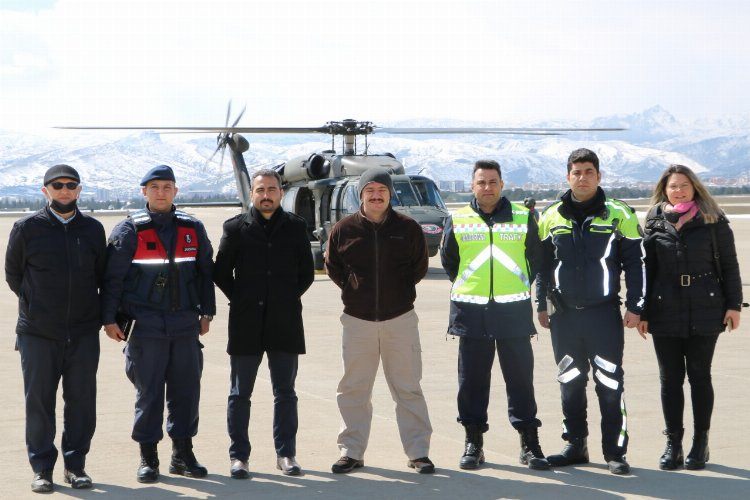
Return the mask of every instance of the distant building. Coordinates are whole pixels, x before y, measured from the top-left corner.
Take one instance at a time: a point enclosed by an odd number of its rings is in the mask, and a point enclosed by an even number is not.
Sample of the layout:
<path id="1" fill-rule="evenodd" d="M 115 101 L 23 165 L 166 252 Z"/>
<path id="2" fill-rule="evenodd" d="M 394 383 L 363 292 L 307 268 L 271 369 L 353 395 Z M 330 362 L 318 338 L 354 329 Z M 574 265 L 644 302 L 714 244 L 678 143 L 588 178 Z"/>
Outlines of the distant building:
<path id="1" fill-rule="evenodd" d="M 450 180 L 446 181 L 441 179 L 438 186 L 441 191 L 460 192 L 465 192 L 465 184 L 464 180 Z"/>

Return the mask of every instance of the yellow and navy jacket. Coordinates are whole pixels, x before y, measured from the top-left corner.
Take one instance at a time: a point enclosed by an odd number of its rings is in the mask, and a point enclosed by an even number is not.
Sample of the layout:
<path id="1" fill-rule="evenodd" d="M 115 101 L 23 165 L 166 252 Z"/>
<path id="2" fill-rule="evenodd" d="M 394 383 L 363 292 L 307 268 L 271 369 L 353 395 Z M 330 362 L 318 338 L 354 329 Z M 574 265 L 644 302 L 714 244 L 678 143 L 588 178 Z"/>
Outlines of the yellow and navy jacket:
<path id="1" fill-rule="evenodd" d="M 549 288 L 557 288 L 566 306 L 571 307 L 586 307 L 620 300 L 620 273 L 624 270 L 627 292 L 625 304 L 629 311 L 638 314 L 643 310 L 646 286 L 643 235 L 634 210 L 622 201 L 606 197 L 600 188 L 601 208 L 579 225 L 573 216 L 571 209 L 571 191 L 564 194 L 561 200 L 552 204 L 543 212 L 539 222 L 539 236 L 542 243 L 543 256 L 537 281 L 538 311 L 546 311 L 546 296 Z"/>
<path id="2" fill-rule="evenodd" d="M 442 264 L 452 282 L 450 315 L 448 333 L 453 335 L 483 338 L 505 338 L 526 336 L 535 334 L 530 297 L 530 286 L 536 273 L 540 250 L 536 220 L 524 205 L 512 203 L 503 196 L 492 214 L 485 214 L 478 207 L 475 199 L 468 205 L 454 212 L 445 227 L 441 251 Z"/>

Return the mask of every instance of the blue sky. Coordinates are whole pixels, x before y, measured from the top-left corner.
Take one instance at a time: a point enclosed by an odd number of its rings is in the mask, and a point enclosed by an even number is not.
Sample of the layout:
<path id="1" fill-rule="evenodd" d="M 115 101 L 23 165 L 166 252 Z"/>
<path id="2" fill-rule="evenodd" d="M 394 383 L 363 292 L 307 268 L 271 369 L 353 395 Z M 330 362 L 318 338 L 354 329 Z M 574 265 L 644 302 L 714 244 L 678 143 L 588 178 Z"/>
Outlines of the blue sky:
<path id="1" fill-rule="evenodd" d="M 248 105 L 244 125 L 318 125 L 326 121 L 351 117 L 385 123 L 408 118 L 451 118 L 513 124 L 549 119 L 584 120 L 598 116 L 638 111 L 659 103 L 682 120 L 750 113 L 749 1 L 587 0 L 503 1 L 409 0 L 349 1 L 329 0 L 290 1 L 90 0 L 28 1 L 2 0 L 0 4 L 0 129 L 19 129 L 64 124 L 113 125 L 222 125 L 227 101 Z"/>

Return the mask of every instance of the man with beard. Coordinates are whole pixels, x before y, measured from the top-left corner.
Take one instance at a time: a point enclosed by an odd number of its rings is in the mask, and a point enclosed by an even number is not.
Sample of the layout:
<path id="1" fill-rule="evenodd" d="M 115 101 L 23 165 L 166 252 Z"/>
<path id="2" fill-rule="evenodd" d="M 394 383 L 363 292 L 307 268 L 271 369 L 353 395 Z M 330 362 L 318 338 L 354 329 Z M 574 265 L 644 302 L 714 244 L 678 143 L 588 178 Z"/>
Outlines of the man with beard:
<path id="1" fill-rule="evenodd" d="M 135 212 L 114 228 L 109 238 L 107 264 L 103 290 L 102 317 L 107 335 L 118 343 L 126 338 L 117 316 L 135 321 L 126 348 L 126 374 L 136 389 L 136 406 L 132 437 L 140 446 L 141 460 L 136 479 L 143 483 L 154 483 L 160 475 L 157 445 L 163 436 L 162 428 L 165 394 L 168 408 L 167 431 L 174 444 L 169 473 L 193 477 L 205 477 L 208 471 L 197 461 L 192 449 L 192 439 L 198 432 L 198 416 L 203 356 L 199 336 L 207 333 L 215 311 L 215 297 L 212 279 L 212 247 L 202 223 L 186 213 L 175 209 L 173 201 L 178 191 L 172 169 L 164 164 L 150 170 L 141 180 L 142 192 L 147 202 L 145 208 Z"/>
<path id="2" fill-rule="evenodd" d="M 417 315 L 414 310 L 415 286 L 425 276 L 428 266 L 427 246 L 421 227 L 412 219 L 393 210 L 390 204 L 393 189 L 391 177 L 383 168 L 376 167 L 366 171 L 359 180 L 360 210 L 338 222 L 329 235 L 326 258 L 326 270 L 332 281 L 340 287 L 345 310 L 341 317 L 343 328 L 342 344 L 344 373 L 338 387 L 337 400 L 343 423 L 338 439 L 341 457 L 332 467 L 333 473 L 347 473 L 364 466 L 364 454 L 368 443 L 372 417 L 372 388 L 381 357 L 384 372 L 392 397 L 396 403 L 396 417 L 404 450 L 408 458 L 407 466 L 421 473 L 433 473 L 435 468 L 428 455 L 432 430 L 421 385 L 422 367 Z"/>
<path id="3" fill-rule="evenodd" d="M 586 438 L 588 434 L 586 388 L 589 365 L 593 368 L 602 420 L 602 450 L 610 472 L 614 474 L 627 474 L 630 469 L 625 457 L 628 441 L 626 408 L 623 395 L 624 373 L 622 366 L 624 343 L 624 327 L 636 328 L 644 304 L 645 290 L 645 270 L 642 234 L 635 211 L 623 202 L 607 197 L 600 187 L 599 159 L 593 151 L 581 148 L 570 153 L 567 165 L 567 179 L 570 189 L 544 211 L 539 221 L 539 232 L 543 250 L 542 264 L 537 279 L 538 319 L 543 328 L 551 328 L 552 346 L 558 367 L 564 419 L 562 438 L 568 442 L 561 453 L 547 457 L 552 466 L 588 463 L 589 459 Z M 627 310 L 623 318 L 620 312 L 620 274 L 624 269 L 627 292 L 625 303 Z"/>
<path id="4" fill-rule="evenodd" d="M 64 480 L 76 489 L 91 488 L 93 482 L 83 468 L 96 425 L 96 379 L 100 350 L 98 333 L 101 327 L 99 293 L 105 266 L 106 239 L 102 224 L 80 212 L 76 205 L 81 192 L 80 177 L 75 169 L 67 165 L 57 165 L 46 171 L 42 190 L 49 204 L 34 214 L 15 223 L 9 238 L 5 265 L 6 281 L 19 299 L 19 315 L 16 330 L 24 382 L 26 418 L 26 443 L 29 460 L 35 474 L 31 487 L 33 492 L 50 492 L 53 488 L 52 472 L 59 452 L 54 444 L 56 419 L 55 412 L 57 388 L 62 378 L 64 409 L 64 428 L 62 436 L 62 449 L 65 466 Z"/>
<path id="5" fill-rule="evenodd" d="M 252 174 L 252 207 L 248 213 L 238 215 L 226 221 L 215 264 L 214 281 L 230 300 L 228 352 L 231 366 L 231 387 L 228 399 L 227 418 L 230 440 L 230 473 L 233 478 L 244 479 L 249 477 L 248 462 L 251 447 L 248 432 L 252 393 L 264 352 L 267 356 L 274 396 L 273 438 L 277 456 L 277 467 L 286 475 L 299 475 L 302 469 L 296 459 L 296 436 L 298 425 L 297 400 L 295 385 L 299 355 L 305 352 L 301 297 L 314 280 L 314 267 L 305 220 L 282 209 L 280 204 L 283 194 L 280 175 L 275 170 L 263 169 Z"/>

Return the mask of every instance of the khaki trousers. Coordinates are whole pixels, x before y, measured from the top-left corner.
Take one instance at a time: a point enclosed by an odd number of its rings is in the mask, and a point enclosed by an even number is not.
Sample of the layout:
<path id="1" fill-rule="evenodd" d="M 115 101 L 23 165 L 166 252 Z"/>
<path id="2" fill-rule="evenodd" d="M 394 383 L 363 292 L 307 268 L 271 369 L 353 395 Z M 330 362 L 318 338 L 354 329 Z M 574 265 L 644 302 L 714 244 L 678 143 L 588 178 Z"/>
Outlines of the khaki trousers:
<path id="1" fill-rule="evenodd" d="M 340 317 L 343 327 L 343 350 L 344 374 L 337 388 L 337 401 L 343 421 L 338 438 L 338 445 L 342 456 L 362 460 L 368 443 L 372 417 L 371 395 L 379 363 L 382 358 L 385 377 L 393 399 L 396 404 L 396 417 L 403 448 L 409 460 L 428 456 L 432 429 L 425 400 L 420 385 L 422 374 L 421 350 L 416 312 L 412 310 L 400 316 L 381 322 L 366 321 L 344 314 Z"/>

